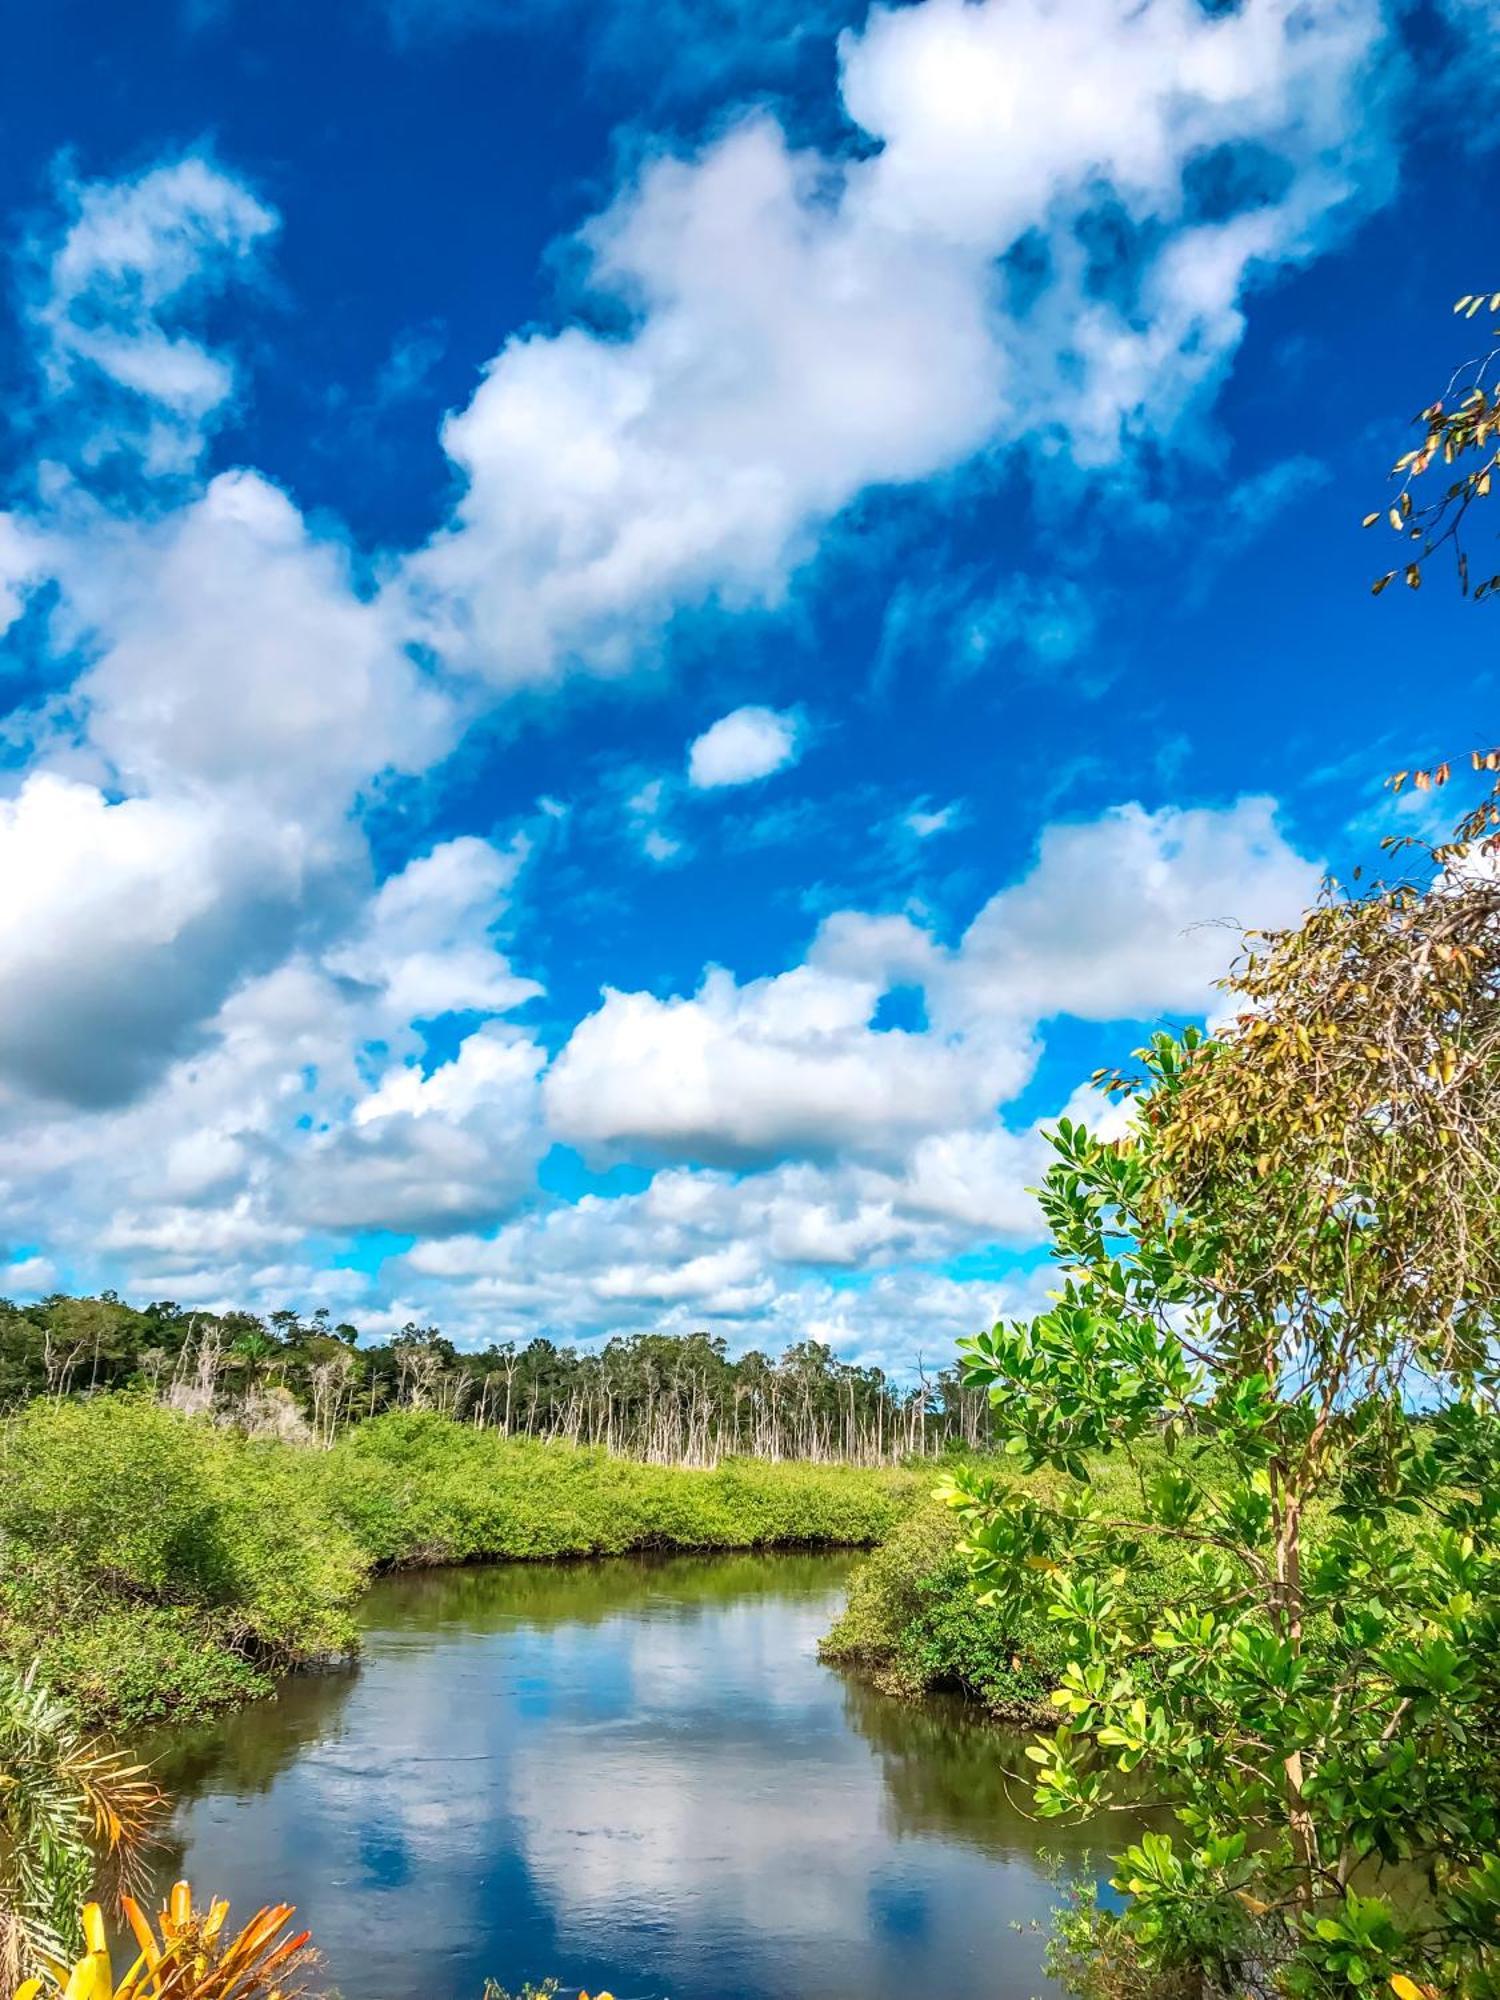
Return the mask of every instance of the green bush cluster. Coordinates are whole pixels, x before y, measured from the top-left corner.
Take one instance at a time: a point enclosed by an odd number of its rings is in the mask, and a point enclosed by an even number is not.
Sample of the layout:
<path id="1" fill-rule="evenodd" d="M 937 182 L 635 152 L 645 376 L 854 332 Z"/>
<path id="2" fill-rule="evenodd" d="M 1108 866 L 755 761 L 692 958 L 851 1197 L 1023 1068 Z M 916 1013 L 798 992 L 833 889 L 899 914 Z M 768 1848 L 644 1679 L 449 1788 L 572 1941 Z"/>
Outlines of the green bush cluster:
<path id="1" fill-rule="evenodd" d="M 860 1566 L 851 1580 L 846 1608 L 820 1646 L 824 1659 L 864 1671 L 885 1691 L 910 1697 L 941 1688 L 963 1692 L 1006 1720 L 1040 1724 L 1056 1722 L 1048 1697 L 1069 1657 L 1057 1626 L 1037 1614 L 1014 1625 L 977 1596 L 969 1563 L 958 1553 L 961 1524 L 948 1507 L 930 1499 L 910 1514 Z M 1175 1549 L 1159 1545 L 1143 1547 L 1117 1585 L 1126 1596 L 1147 1606 L 1168 1602 L 1183 1565 Z M 1099 1487 L 1126 1486 L 1138 1476 L 1123 1464 L 1102 1461 L 1092 1471 Z M 1042 1488 L 1047 1477 L 1038 1474 L 1025 1483 Z M 1154 1463 L 1156 1452 L 1147 1445 L 1144 1458 Z"/>
<path id="2" fill-rule="evenodd" d="M 551 1559 L 652 1549 L 699 1549 L 872 1544 L 883 1539 L 928 1483 L 916 1473 L 824 1465 L 734 1460 L 710 1469 L 655 1466 L 585 1448 L 503 1437 L 424 1413 L 379 1416 L 350 1433 L 323 1461 L 333 1504 L 372 1561 L 387 1567 L 491 1559 Z"/>
<path id="3" fill-rule="evenodd" d="M 541 1559 L 654 1550 L 878 1543 L 908 1510 L 927 1482 L 921 1474 L 830 1466 L 730 1461 L 713 1470 L 651 1466 L 565 1445 L 506 1438 L 427 1413 L 378 1416 L 326 1451 L 242 1435 L 127 1394 L 34 1403 L 0 1425 L 0 1657 L 31 1662 L 91 1720 L 134 1725 L 199 1716 L 269 1690 L 273 1675 L 350 1653 L 356 1643 L 352 1609 L 373 1569 L 480 1560 Z"/>
<path id="4" fill-rule="evenodd" d="M 957 1552 L 959 1525 L 947 1508 L 930 1502 L 897 1527 L 888 1541 L 863 1562 L 851 1580 L 846 1608 L 819 1648 L 825 1660 L 860 1668 L 885 1691 L 911 1697 L 938 1688 L 958 1689 L 1008 1719 L 1028 1721 L 1039 1717 L 1063 1658 L 1046 1629 L 1012 1633 L 995 1613 L 978 1601 L 964 1560 Z"/>
<path id="5" fill-rule="evenodd" d="M 20 1665 L 37 1658 L 44 1677 L 93 1718 L 143 1722 L 208 1711 L 267 1689 L 271 1674 L 350 1651 L 355 1638 L 349 1609 L 363 1584 L 368 1561 L 351 1531 L 330 1511 L 321 1468 L 282 1445 L 251 1440 L 130 1396 L 103 1396 L 86 1401 L 34 1402 L 0 1428 L 0 1648 Z"/>

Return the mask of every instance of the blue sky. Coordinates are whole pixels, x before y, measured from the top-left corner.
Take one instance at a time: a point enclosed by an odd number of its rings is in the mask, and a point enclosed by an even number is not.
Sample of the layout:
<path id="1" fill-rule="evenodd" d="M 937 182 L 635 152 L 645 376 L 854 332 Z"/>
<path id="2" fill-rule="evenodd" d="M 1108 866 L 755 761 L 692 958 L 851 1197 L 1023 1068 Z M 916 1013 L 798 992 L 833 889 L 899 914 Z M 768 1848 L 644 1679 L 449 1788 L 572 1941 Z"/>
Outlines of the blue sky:
<path id="1" fill-rule="evenodd" d="M 1369 598 L 1381 551 L 1360 530 L 1411 414 L 1467 355 L 1450 301 L 1489 285 L 1498 132 L 1463 84 L 1494 53 L 1497 15 L 1471 0 L 1407 9 L 1388 1 L 918 0 L 899 8 L 626 0 L 158 0 L 130 8 L 11 9 L 0 168 L 7 280 L 0 353 L 7 422 L 0 576 L 7 710 L 0 775 L 0 1291 L 115 1285 L 129 1296 L 332 1307 L 376 1333 L 417 1315 L 468 1341 L 707 1325 L 741 1348 L 811 1335 L 895 1367 L 1037 1294 L 1039 1130 L 1153 1022 L 1203 1016 L 1241 926 L 1283 921 L 1399 824 L 1383 774 L 1494 735 L 1486 614 L 1441 588 Z"/>

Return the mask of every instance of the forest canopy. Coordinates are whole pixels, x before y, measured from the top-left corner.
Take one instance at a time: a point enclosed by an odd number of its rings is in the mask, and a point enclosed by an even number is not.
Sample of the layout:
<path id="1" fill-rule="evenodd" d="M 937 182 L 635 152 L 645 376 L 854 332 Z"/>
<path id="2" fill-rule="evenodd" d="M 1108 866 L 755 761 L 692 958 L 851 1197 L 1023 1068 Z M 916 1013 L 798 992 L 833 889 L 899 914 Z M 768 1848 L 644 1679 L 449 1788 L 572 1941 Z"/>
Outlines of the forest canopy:
<path id="1" fill-rule="evenodd" d="M 984 1441 L 989 1431 L 984 1397 L 962 1387 L 955 1364 L 929 1377 L 919 1361 L 914 1381 L 896 1382 L 879 1369 L 839 1360 L 828 1345 L 809 1340 L 792 1344 L 776 1359 L 756 1349 L 731 1359 L 725 1338 L 707 1333 L 621 1335 L 594 1349 L 578 1349 L 545 1336 L 463 1352 L 435 1326 L 409 1323 L 390 1340 L 364 1343 L 352 1323 L 333 1323 L 328 1311 L 205 1311 L 166 1300 L 135 1307 L 108 1291 L 94 1298 L 55 1294 L 27 1306 L 0 1300 L 0 1408 L 34 1398 L 136 1388 L 181 1410 L 226 1416 L 250 1432 L 327 1443 L 352 1424 L 392 1409 L 432 1410 L 512 1435 L 561 1438 L 667 1462 L 708 1462 L 724 1454 L 872 1461 Z"/>

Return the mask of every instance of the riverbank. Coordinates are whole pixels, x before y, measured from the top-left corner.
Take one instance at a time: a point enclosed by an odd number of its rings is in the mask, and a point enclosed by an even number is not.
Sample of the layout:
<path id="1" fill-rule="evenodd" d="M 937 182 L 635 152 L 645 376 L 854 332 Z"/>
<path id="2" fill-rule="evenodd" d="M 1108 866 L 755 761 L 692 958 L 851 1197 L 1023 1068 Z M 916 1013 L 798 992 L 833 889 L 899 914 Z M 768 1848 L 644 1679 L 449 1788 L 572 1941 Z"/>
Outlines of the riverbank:
<path id="1" fill-rule="evenodd" d="M 128 1727 L 189 1720 L 270 1692 L 276 1676 L 352 1654 L 358 1644 L 352 1610 L 375 1571 L 444 1563 L 551 1560 L 634 1551 L 870 1546 L 883 1541 L 930 1487 L 931 1472 L 732 1459 L 711 1470 L 647 1465 L 589 1449 L 510 1438 L 421 1412 L 375 1417 L 325 1451 L 237 1433 L 131 1395 L 105 1395 L 79 1402 L 36 1402 L 0 1425 L 0 1655 L 38 1669 L 93 1724 Z"/>

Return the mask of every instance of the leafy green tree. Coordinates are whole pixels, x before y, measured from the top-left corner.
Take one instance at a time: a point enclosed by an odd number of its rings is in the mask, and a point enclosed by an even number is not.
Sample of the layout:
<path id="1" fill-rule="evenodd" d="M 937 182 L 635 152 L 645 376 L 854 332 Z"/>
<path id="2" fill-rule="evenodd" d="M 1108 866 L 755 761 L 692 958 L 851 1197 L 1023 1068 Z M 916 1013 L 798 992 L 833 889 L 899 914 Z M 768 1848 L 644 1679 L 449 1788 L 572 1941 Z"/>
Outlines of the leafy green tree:
<path id="1" fill-rule="evenodd" d="M 1500 1991 L 1500 1430 L 1494 1345 L 1500 1261 L 1500 884 L 1479 871 L 1325 900 L 1298 928 L 1259 939 L 1227 985 L 1244 1010 L 1221 1035 L 1156 1036 L 1137 1080 L 1115 1079 L 1134 1107 L 1127 1136 L 1110 1142 L 1063 1121 L 1041 1199 L 1065 1276 L 1048 1311 L 965 1342 L 965 1377 L 988 1389 L 996 1434 L 1023 1471 L 1053 1474 L 1039 1485 L 961 1469 L 950 1484 L 978 1582 L 1012 1627 L 1045 1615 L 1065 1642 L 1058 1732 L 1032 1749 L 1040 1813 L 1081 1817 L 1158 1802 L 1172 1819 L 1116 1857 L 1127 1910 L 1098 1926 L 1154 1976 L 1323 1996 L 1375 1989 L 1397 1975 L 1478 1996 Z M 1151 1545 L 1175 1544 L 1186 1560 L 1177 1600 L 1154 1608 L 1126 1585 Z M 1090 1477 L 1099 1454 L 1120 1455 L 1138 1474 L 1128 1485 Z"/>

